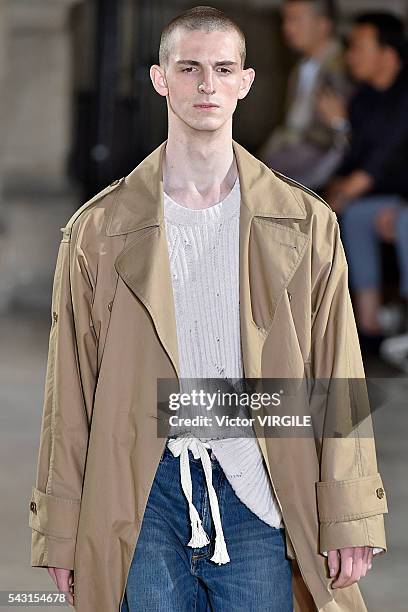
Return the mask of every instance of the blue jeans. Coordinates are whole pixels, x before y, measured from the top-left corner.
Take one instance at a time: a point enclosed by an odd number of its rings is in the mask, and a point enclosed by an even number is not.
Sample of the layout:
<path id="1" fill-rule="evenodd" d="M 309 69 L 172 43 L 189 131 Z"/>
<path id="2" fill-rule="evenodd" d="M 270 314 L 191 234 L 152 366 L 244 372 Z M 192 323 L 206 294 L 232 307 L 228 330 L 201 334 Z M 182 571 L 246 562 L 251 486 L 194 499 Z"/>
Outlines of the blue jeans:
<path id="1" fill-rule="evenodd" d="M 351 290 L 360 290 L 369 288 L 380 289 L 381 285 L 381 264 L 380 241 L 375 226 L 375 217 L 380 210 L 390 206 L 398 208 L 398 214 L 396 225 L 396 236 L 395 245 L 400 275 L 400 292 L 401 296 L 408 299 L 408 207 L 401 197 L 393 195 L 380 195 L 376 196 L 369 196 L 350 202 L 339 218 L 343 242 L 349 267 L 349 277 Z"/>
<path id="2" fill-rule="evenodd" d="M 218 498 L 222 525 L 230 559 L 228 563 L 219 565 L 209 560 L 213 553 L 215 531 L 211 516 L 208 494 L 204 473 L 200 459 L 195 459 L 189 449 L 190 470 L 192 482 L 193 500 L 211 542 L 202 548 L 192 548 L 186 545 L 192 535 L 187 501 L 181 488 L 178 458 L 165 446 L 151 489 L 133 559 L 130 568 L 121 612 L 293 612 L 292 573 L 291 561 L 285 556 L 285 530 L 271 527 L 259 518 L 241 502 L 234 491 L 215 457 L 211 458 L 213 484 Z"/>

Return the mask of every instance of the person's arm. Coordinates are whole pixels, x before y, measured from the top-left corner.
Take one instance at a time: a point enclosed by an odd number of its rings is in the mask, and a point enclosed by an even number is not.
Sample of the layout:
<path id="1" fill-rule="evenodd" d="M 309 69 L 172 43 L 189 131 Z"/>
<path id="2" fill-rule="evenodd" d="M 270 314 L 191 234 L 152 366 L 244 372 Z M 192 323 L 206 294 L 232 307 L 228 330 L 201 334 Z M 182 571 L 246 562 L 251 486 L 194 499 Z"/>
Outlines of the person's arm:
<path id="1" fill-rule="evenodd" d="M 348 101 L 342 113 L 336 108 L 336 115 L 340 114 L 339 119 L 344 119 L 347 123 L 347 136 L 349 143 L 342 160 L 335 173 L 335 178 L 344 178 L 353 172 L 358 166 L 359 161 L 361 157 L 361 149 L 363 145 L 360 132 L 361 107 L 360 97 L 356 91 Z M 325 119 L 329 120 L 329 116 Z"/>
<path id="2" fill-rule="evenodd" d="M 320 527 L 319 549 L 321 553 L 342 548 L 368 546 L 383 550 L 377 554 L 383 554 L 387 550 L 383 515 L 388 511 L 385 491 L 377 465 L 376 453 L 367 393 L 364 368 L 348 286 L 348 266 L 340 235 L 338 220 L 334 212 L 330 211 L 329 222 L 321 224 L 324 229 L 317 241 L 313 260 L 314 282 L 312 293 L 313 309 L 312 330 L 311 369 L 314 382 L 311 398 L 320 381 L 330 385 L 326 400 L 325 426 L 326 430 L 321 439 L 320 456 L 320 478 L 316 485 L 317 502 Z"/>
<path id="3" fill-rule="evenodd" d="M 341 183 L 340 198 L 345 203 L 380 188 L 384 180 L 391 161 L 397 159 L 399 154 L 404 156 L 408 139 L 408 123 L 406 119 L 408 108 L 408 94 L 403 93 L 397 110 L 392 116 L 381 136 L 381 146 L 369 147 L 361 141 L 360 146 L 353 144 L 353 137 L 349 158 L 339 170 L 337 174 L 347 175 Z M 364 109 L 357 106 L 357 117 L 352 121 L 352 125 L 357 126 L 358 132 L 358 122 L 364 121 Z M 335 207 L 338 212 L 345 206 L 340 205 Z M 371 128 L 376 130 L 376 125 Z"/>
<path id="4" fill-rule="evenodd" d="M 333 201 L 335 211 L 340 212 L 349 201 L 363 196 L 380 187 L 386 175 L 387 169 L 391 161 L 396 159 L 399 152 L 404 153 L 408 139 L 408 123 L 406 119 L 408 108 L 408 94 L 401 99 L 398 111 L 387 124 L 387 129 L 382 132 L 380 146 L 367 148 L 367 145 L 357 146 L 352 142 L 349 159 L 345 160 L 343 166 L 338 170 L 338 174 L 343 174 L 344 178 L 340 183 L 339 204 L 335 205 L 335 197 Z M 364 112 L 359 112 L 360 121 L 364 121 Z M 356 120 L 353 120 L 352 124 L 356 125 Z M 377 129 L 374 125 L 372 129 Z"/>
<path id="5" fill-rule="evenodd" d="M 367 174 L 370 178 L 372 182 L 372 188 L 375 189 L 383 180 L 391 159 L 394 160 L 400 151 L 405 151 L 408 140 L 408 124 L 407 120 L 408 106 L 408 93 L 402 94 L 397 112 L 392 114 L 387 121 L 387 128 L 382 135 L 381 141 L 381 145 L 370 150 L 360 159 L 359 170 Z"/>
<path id="6" fill-rule="evenodd" d="M 359 96 L 353 96 L 348 104 L 347 109 L 338 107 L 337 102 L 333 105 L 331 102 L 325 106 L 324 99 L 321 111 L 327 122 L 331 122 L 337 116 L 339 121 L 344 120 L 347 122 L 347 134 L 343 138 L 347 138 L 348 144 L 345 149 L 343 158 L 336 170 L 335 174 L 332 178 L 328 185 L 325 193 L 325 197 L 334 211 L 340 213 L 350 198 L 357 197 L 364 192 L 370 189 L 372 180 L 366 173 L 358 170 L 360 161 L 362 156 L 363 144 L 360 127 L 361 117 L 361 104 L 359 100 Z"/>
<path id="7" fill-rule="evenodd" d="M 36 480 L 29 504 L 29 524 L 32 529 L 31 566 L 37 566 L 73 569 L 76 537 L 80 508 L 82 487 L 97 367 L 97 341 L 91 322 L 91 308 L 95 277 L 85 253 L 78 245 L 76 237 L 78 233 L 76 225 L 68 224 L 63 231 L 56 264 L 52 294 L 50 335 Z"/>

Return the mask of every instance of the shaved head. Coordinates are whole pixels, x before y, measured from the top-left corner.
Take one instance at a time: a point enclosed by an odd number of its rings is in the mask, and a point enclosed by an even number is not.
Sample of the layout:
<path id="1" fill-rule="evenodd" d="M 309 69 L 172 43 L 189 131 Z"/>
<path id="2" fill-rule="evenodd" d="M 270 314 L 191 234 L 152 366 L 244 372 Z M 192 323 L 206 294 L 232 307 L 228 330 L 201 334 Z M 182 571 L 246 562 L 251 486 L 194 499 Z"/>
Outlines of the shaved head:
<path id="1" fill-rule="evenodd" d="M 235 31 L 239 48 L 239 52 L 241 59 L 241 67 L 244 68 L 246 56 L 246 46 L 245 37 L 242 31 L 235 22 L 221 11 L 215 8 L 208 6 L 198 6 L 184 12 L 172 20 L 162 31 L 159 50 L 159 63 L 165 70 L 168 67 L 176 31 L 181 30 L 189 31 L 200 30 L 207 32 L 218 31 Z"/>

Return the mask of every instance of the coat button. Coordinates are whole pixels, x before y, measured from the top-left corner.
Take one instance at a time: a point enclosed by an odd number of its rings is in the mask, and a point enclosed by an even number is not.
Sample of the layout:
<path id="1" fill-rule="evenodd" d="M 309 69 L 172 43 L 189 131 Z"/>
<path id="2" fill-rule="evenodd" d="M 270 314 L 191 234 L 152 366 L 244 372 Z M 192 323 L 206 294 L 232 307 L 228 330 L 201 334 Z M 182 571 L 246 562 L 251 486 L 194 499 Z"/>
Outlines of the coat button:
<path id="1" fill-rule="evenodd" d="M 108 310 L 111 311 L 112 309 L 113 301 L 110 301 L 108 304 Z"/>
<path id="2" fill-rule="evenodd" d="M 383 488 L 381 487 L 376 489 L 376 494 L 379 499 L 381 499 L 383 498 L 385 493 Z"/>
<path id="3" fill-rule="evenodd" d="M 54 311 L 52 314 L 54 323 L 57 323 L 58 317 L 58 313 Z"/>
<path id="4" fill-rule="evenodd" d="M 37 510 L 36 503 L 37 502 L 31 501 L 30 506 L 30 510 L 35 514 L 37 514 Z"/>

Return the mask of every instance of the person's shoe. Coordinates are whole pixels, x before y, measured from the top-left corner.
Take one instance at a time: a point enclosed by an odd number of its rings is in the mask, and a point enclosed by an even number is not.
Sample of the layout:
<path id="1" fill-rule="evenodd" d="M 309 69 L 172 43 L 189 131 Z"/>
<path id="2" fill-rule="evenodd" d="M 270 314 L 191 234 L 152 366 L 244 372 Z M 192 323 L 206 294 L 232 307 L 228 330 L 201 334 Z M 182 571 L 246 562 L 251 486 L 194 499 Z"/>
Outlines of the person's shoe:
<path id="1" fill-rule="evenodd" d="M 379 353 L 382 359 L 388 363 L 398 368 L 407 373 L 408 373 L 408 333 L 385 339 L 381 344 L 379 349 Z"/>
<path id="2" fill-rule="evenodd" d="M 387 303 L 389 304 L 384 304 L 379 308 L 378 317 L 379 324 L 380 324 L 382 333 L 386 336 L 392 336 L 404 333 L 406 328 L 406 320 L 405 305 L 401 303 Z"/>

